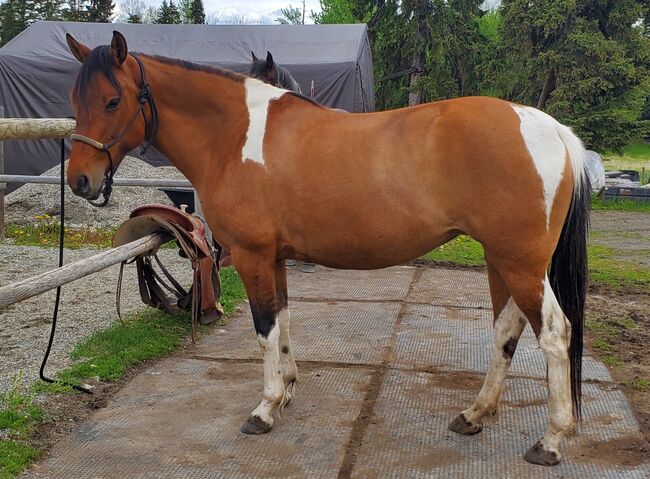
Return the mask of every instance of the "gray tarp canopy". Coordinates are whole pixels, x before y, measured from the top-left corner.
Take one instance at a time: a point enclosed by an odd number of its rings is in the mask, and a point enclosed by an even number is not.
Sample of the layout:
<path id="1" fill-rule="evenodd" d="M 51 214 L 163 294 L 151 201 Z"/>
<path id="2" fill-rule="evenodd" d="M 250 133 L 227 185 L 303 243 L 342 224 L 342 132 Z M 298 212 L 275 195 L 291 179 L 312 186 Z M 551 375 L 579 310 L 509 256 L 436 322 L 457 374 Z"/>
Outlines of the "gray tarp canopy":
<path id="1" fill-rule="evenodd" d="M 0 105 L 4 106 L 6 117 L 42 118 L 49 117 L 69 117 L 72 113 L 68 96 L 79 65 L 68 50 L 64 35 L 69 32 L 78 40 L 91 47 L 109 43 L 115 28 L 125 35 L 130 51 L 160 55 L 219 66 L 245 73 L 251 64 L 251 49 L 261 58 L 271 51 L 277 63 L 289 69 L 307 96 L 313 80 L 316 100 L 328 106 L 358 112 L 374 110 L 373 73 L 370 48 L 366 25 L 317 25 L 295 26 L 268 25 L 256 26 L 224 25 L 186 25 L 104 24 L 38 21 L 0 49 Z M 9 174 L 39 174 L 58 163 L 58 142 L 53 140 L 25 141 L 5 142 L 5 172 Z M 159 165 L 165 160 L 155 151 L 147 154 L 146 161 Z"/>

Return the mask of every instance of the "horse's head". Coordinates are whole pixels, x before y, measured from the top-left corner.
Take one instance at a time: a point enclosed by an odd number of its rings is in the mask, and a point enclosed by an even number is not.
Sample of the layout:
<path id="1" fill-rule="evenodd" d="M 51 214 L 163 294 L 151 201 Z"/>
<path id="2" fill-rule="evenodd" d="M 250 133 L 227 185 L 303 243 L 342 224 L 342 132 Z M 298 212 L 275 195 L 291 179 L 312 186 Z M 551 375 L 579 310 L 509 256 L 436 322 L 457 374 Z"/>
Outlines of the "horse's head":
<path id="1" fill-rule="evenodd" d="M 67 43 L 72 53 L 82 64 L 71 93 L 72 108 L 76 118 L 76 126 L 68 169 L 68 183 L 75 194 L 87 199 L 96 199 L 107 185 L 108 195 L 113 174 L 125 155 L 146 139 L 147 121 L 144 105 L 149 102 L 149 117 L 155 110 L 146 86 L 142 64 L 133 55 L 129 56 L 126 40 L 122 34 L 114 30 L 111 45 L 99 46 L 92 50 L 67 34 Z"/>
<path id="2" fill-rule="evenodd" d="M 248 75 L 274 85 L 277 83 L 277 79 L 278 73 L 271 53 L 267 51 L 267 56 L 265 60 L 261 60 L 257 58 L 254 52 L 251 52 L 253 61 Z"/>

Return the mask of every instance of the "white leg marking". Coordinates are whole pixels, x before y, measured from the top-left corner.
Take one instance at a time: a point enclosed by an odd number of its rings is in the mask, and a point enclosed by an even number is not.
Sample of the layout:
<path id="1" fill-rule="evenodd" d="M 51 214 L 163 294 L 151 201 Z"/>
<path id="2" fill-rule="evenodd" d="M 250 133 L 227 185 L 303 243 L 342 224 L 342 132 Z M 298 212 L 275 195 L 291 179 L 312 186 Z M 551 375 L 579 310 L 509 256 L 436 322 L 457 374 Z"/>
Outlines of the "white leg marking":
<path id="1" fill-rule="evenodd" d="M 294 360 L 290 337 L 290 314 L 288 308 L 283 308 L 280 312 L 278 319 L 280 330 L 279 342 L 280 352 L 280 361 L 282 374 L 286 392 L 287 404 L 290 400 L 295 392 L 295 382 L 297 378 L 297 367 Z"/>
<path id="2" fill-rule="evenodd" d="M 253 416 L 259 416 L 267 425 L 273 425 L 274 421 L 273 415 L 276 409 L 280 407 L 285 400 L 285 391 L 280 364 L 279 351 L 279 343 L 280 329 L 277 319 L 276 322 L 266 338 L 258 334 L 258 340 L 263 353 L 264 387 L 263 398 L 260 404 L 251 414 Z"/>
<path id="3" fill-rule="evenodd" d="M 491 362 L 482 388 L 473 406 L 462 413 L 468 421 L 477 425 L 486 416 L 495 418 L 499 401 L 516 346 L 526 324 L 526 321 L 522 313 L 511 298 L 510 298 L 495 323 L 495 345 Z"/>
<path id="4" fill-rule="evenodd" d="M 557 125 L 562 126 L 555 119 L 543 112 L 534 108 L 515 105 L 511 106 L 520 118 L 520 131 L 538 173 L 542 181 L 547 220 L 547 228 L 550 221 L 550 215 L 558 187 L 563 175 L 566 159 L 566 153 L 565 146 L 558 132 Z"/>
<path id="5" fill-rule="evenodd" d="M 246 95 L 246 103 L 249 115 L 249 122 L 246 140 L 242 150 L 242 161 L 250 160 L 263 165 L 265 164 L 263 150 L 264 139 L 269 105 L 272 101 L 276 100 L 286 93 L 286 91 L 252 78 L 247 78 L 244 83 Z"/>
<path id="6" fill-rule="evenodd" d="M 549 427 L 542 441 L 545 450 L 555 452 L 559 458 L 559 447 L 562 436 L 573 432 L 574 422 L 572 410 L 570 375 L 570 364 L 568 354 L 571 330 L 570 324 L 563 313 L 550 285 L 547 276 L 544 281 L 544 288 L 542 308 L 542 327 L 539 339 L 540 346 L 546 356 L 548 368 L 549 402 Z"/>

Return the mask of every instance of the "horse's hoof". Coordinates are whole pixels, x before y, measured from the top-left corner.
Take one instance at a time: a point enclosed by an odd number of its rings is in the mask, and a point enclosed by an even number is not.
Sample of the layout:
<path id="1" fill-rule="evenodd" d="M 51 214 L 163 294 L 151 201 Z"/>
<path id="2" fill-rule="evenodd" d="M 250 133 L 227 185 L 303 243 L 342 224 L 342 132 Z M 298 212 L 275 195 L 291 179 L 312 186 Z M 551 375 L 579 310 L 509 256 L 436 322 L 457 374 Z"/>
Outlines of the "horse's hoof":
<path id="1" fill-rule="evenodd" d="M 245 434 L 254 435 L 259 435 L 267 433 L 271 431 L 272 426 L 263 421 L 260 417 L 256 416 L 249 416 L 247 420 L 241 428 L 240 431 Z"/>
<path id="2" fill-rule="evenodd" d="M 465 416 L 461 413 L 450 423 L 448 427 L 452 431 L 462 435 L 471 435 L 476 434 L 482 431 L 482 423 L 474 424 L 467 420 Z"/>
<path id="3" fill-rule="evenodd" d="M 530 448 L 524 456 L 524 458 L 527 462 L 538 465 L 549 466 L 554 466 L 559 464 L 560 460 L 559 456 L 556 452 L 550 451 L 544 449 L 542 441 L 540 439 L 535 445 Z"/>

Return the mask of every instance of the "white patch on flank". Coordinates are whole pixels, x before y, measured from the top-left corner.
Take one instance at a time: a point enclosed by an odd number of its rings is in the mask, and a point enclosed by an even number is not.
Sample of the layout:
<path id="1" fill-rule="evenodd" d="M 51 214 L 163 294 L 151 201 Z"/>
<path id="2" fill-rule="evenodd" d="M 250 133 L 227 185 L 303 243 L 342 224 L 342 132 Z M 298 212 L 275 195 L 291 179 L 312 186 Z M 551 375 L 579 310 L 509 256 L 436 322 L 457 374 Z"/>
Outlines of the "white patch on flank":
<path id="1" fill-rule="evenodd" d="M 511 105 L 520 118 L 520 130 L 528 151 L 533 161 L 539 175 L 542 180 L 546 209 L 547 226 L 549 227 L 551 211 L 559 184 L 562 178 L 566 159 L 566 153 L 565 146 L 557 130 L 558 122 L 545 113 L 533 108 Z"/>
<path id="2" fill-rule="evenodd" d="M 246 96 L 246 103 L 249 115 L 249 122 L 246 140 L 242 150 L 242 161 L 250 160 L 263 165 L 265 164 L 263 152 L 263 146 L 269 105 L 273 101 L 278 99 L 288 91 L 283 90 L 255 79 L 247 78 L 244 83 Z"/>

